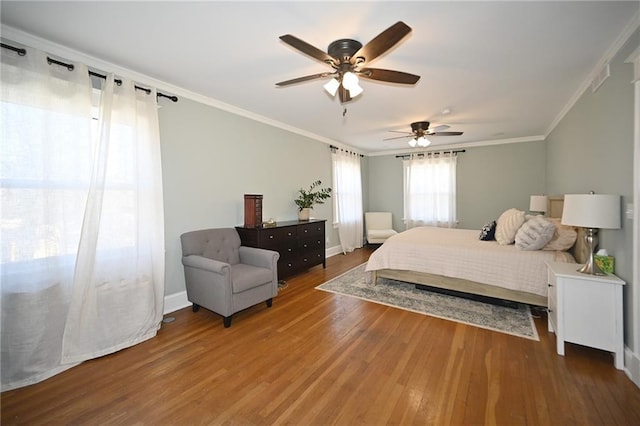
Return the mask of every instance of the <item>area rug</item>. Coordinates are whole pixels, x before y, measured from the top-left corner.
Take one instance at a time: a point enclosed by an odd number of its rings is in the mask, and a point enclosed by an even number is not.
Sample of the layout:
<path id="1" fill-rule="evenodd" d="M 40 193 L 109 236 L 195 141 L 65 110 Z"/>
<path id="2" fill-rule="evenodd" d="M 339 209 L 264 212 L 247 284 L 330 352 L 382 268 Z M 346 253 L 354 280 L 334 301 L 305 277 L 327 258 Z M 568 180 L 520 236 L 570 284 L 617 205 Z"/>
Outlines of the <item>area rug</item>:
<path id="1" fill-rule="evenodd" d="M 367 274 L 365 270 L 365 263 L 315 288 L 316 289 L 358 298 L 367 301 L 466 324 L 534 340 L 540 340 L 528 304 L 516 304 L 516 308 L 501 306 L 430 291 L 416 289 L 414 284 L 379 277 L 376 285 L 367 282 Z"/>

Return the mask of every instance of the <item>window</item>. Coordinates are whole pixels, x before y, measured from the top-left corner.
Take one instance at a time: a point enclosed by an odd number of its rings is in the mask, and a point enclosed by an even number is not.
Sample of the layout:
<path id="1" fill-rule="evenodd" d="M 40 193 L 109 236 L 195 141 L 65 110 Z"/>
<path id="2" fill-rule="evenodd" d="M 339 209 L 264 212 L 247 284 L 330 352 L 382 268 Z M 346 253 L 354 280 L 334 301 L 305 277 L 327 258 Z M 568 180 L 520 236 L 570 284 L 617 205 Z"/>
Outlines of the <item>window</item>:
<path id="1" fill-rule="evenodd" d="M 456 214 L 456 169 L 457 157 L 453 154 L 431 154 L 419 157 L 413 157 L 403 162 L 404 178 L 404 219 L 407 229 L 417 226 L 428 226 L 455 227 L 457 219 Z"/>

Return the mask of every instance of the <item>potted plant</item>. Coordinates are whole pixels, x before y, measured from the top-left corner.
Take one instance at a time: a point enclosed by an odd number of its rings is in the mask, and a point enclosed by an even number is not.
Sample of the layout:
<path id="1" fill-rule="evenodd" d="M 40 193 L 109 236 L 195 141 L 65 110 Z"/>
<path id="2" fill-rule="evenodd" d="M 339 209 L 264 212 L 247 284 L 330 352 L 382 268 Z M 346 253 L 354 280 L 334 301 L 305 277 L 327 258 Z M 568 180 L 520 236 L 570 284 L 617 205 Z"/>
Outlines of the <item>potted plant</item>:
<path id="1" fill-rule="evenodd" d="M 299 220 L 309 220 L 310 211 L 314 205 L 323 204 L 325 200 L 331 196 L 331 188 L 319 188 L 323 184 L 319 179 L 311 184 L 308 190 L 299 189 L 298 197 L 294 201 L 299 210 Z"/>

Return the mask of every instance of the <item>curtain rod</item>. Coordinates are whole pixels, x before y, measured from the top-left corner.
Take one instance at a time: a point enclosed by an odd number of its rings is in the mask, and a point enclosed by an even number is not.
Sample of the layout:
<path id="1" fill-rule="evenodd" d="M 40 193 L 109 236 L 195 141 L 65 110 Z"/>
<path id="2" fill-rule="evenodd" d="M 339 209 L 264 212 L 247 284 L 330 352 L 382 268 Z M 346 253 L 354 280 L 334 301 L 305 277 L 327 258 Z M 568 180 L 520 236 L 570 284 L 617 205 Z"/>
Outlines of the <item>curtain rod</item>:
<path id="1" fill-rule="evenodd" d="M 467 151 L 463 149 L 461 150 L 442 151 L 424 152 L 419 153 L 415 154 L 412 154 L 396 155 L 396 158 L 400 158 L 405 159 L 411 156 L 411 155 L 415 155 L 422 156 L 434 154 L 448 154 L 448 153 L 452 154 L 463 153 Z"/>
<path id="2" fill-rule="evenodd" d="M 56 60 L 51 58 L 47 55 L 47 61 L 49 65 L 54 64 L 65 67 L 71 72 L 75 67 L 74 65 Z M 20 56 L 25 56 L 27 52 L 25 48 L 18 48 L 1 42 L 1 47 L 16 52 Z M 157 97 L 164 97 L 174 102 L 178 102 L 178 97 L 176 96 L 167 95 L 161 92 L 157 92 Z M 106 75 L 103 75 L 93 71 L 89 70 L 88 73 L 91 76 L 106 79 Z M 147 94 L 151 94 L 151 89 L 146 88 L 134 85 L 135 89 L 141 90 L 146 92 Z M 123 84 L 121 79 L 114 79 L 115 83 L 119 85 Z"/>
<path id="3" fill-rule="evenodd" d="M 339 149 L 348 153 L 359 155 L 362 159 L 364 156 L 363 154 L 359 154 L 355 152 L 343 149 L 344 148 L 335 147 L 337 146 L 330 145 L 330 149 L 335 150 Z"/>

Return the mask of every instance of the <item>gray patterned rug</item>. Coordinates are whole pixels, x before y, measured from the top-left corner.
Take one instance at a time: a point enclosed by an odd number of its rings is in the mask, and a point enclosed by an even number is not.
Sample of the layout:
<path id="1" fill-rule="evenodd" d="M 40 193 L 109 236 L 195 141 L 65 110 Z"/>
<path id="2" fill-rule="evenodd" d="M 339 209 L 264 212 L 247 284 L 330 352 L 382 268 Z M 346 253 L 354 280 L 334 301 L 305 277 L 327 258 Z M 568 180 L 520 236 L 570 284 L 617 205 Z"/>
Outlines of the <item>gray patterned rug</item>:
<path id="1" fill-rule="evenodd" d="M 427 315 L 530 339 L 539 340 L 538 334 L 533 321 L 529 306 L 525 304 L 517 304 L 517 308 L 496 305 L 429 291 L 416 289 L 414 284 L 389 279 L 379 278 L 376 286 L 367 282 L 367 275 L 365 271 L 365 263 L 337 277 L 315 288 L 316 289 L 349 296 L 376 303 Z"/>

